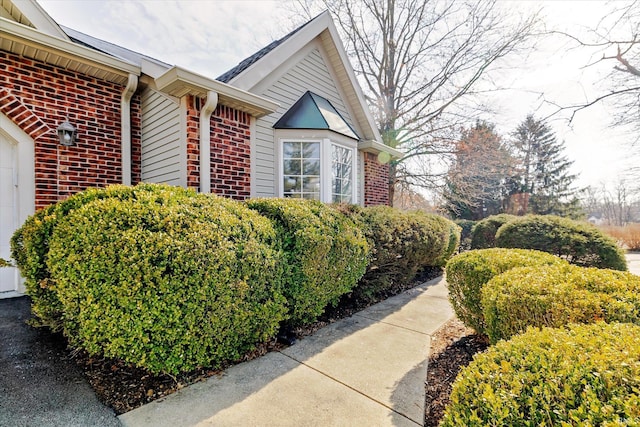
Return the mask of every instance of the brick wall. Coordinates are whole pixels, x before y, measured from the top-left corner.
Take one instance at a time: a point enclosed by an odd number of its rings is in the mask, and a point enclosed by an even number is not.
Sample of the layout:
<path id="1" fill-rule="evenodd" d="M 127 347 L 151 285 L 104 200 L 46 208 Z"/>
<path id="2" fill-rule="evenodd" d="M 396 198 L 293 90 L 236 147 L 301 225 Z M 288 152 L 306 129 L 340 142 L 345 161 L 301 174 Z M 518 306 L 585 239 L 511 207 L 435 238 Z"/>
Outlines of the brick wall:
<path id="1" fill-rule="evenodd" d="M 212 114 L 210 123 L 211 153 L 210 167 L 211 179 L 211 193 L 239 200 L 249 199 L 250 193 L 250 115 L 235 109 L 222 105 L 218 105 Z M 204 104 L 204 100 L 197 101 L 194 97 L 188 97 L 187 104 L 187 187 L 198 189 L 200 184 L 199 155 L 199 107 Z"/>
<path id="2" fill-rule="evenodd" d="M 380 163 L 375 154 L 369 153 L 363 153 L 364 157 L 364 206 L 385 205 L 389 205 L 389 165 Z"/>
<path id="3" fill-rule="evenodd" d="M 0 86 L 2 90 L 2 111 L 35 140 L 35 168 L 36 208 L 40 208 L 89 187 L 98 187 L 121 182 L 121 144 L 120 101 L 123 86 L 108 82 L 0 50 Z M 78 130 L 78 139 L 76 145 L 71 147 L 62 146 L 57 142 L 56 127 L 67 118 Z M 140 123 L 139 100 L 132 105 L 132 123 Z M 133 147 L 139 147 L 139 130 L 133 137 Z M 139 156 L 139 148 L 134 148 L 132 152 Z"/>
<path id="4" fill-rule="evenodd" d="M 213 193 L 239 200 L 244 200 L 250 198 L 250 115 L 226 106 L 218 105 L 211 118 L 211 188 Z"/>

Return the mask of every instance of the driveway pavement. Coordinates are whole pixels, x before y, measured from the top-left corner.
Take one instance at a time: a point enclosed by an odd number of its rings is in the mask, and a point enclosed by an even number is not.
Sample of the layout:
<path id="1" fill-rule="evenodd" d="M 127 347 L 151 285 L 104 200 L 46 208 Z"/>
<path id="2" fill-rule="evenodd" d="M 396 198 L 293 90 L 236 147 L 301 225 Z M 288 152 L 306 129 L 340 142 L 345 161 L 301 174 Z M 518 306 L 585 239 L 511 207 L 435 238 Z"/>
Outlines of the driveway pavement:
<path id="1" fill-rule="evenodd" d="M 30 301 L 27 297 L 0 300 L 0 427 L 84 427 L 93 426 L 108 427 L 121 425 L 111 409 L 100 403 L 75 362 L 69 359 L 62 337 L 43 330 L 33 328 L 24 323 L 30 316 Z"/>

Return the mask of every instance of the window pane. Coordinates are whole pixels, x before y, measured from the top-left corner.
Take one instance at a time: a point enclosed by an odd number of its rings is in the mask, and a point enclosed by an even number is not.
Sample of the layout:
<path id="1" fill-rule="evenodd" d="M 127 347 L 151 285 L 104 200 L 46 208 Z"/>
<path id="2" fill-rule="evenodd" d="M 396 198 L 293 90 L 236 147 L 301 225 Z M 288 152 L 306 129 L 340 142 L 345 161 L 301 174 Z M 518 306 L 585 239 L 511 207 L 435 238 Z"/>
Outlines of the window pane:
<path id="1" fill-rule="evenodd" d="M 312 142 L 310 143 L 302 143 L 303 149 L 304 158 L 307 159 L 312 159 L 310 158 L 319 159 L 320 157 L 320 144 L 316 142 Z"/>
<path id="2" fill-rule="evenodd" d="M 283 155 L 285 159 L 290 158 L 301 158 L 301 143 L 297 142 L 287 142 L 283 143 Z"/>
<path id="3" fill-rule="evenodd" d="M 302 181 L 300 177 L 294 176 L 285 176 L 284 179 L 284 192 L 286 193 L 297 192 L 301 192 L 302 190 Z"/>
<path id="4" fill-rule="evenodd" d="M 302 198 L 314 200 L 319 200 L 319 193 L 304 193 Z"/>
<path id="5" fill-rule="evenodd" d="M 342 181 L 342 189 L 341 193 L 346 196 L 351 197 L 351 181 L 346 179 Z"/>
<path id="6" fill-rule="evenodd" d="M 320 178 L 318 177 L 304 177 L 303 180 L 303 192 L 320 192 Z"/>
<path id="7" fill-rule="evenodd" d="M 352 202 L 353 198 L 351 189 L 352 185 L 353 159 L 353 151 L 344 147 L 333 145 L 332 148 L 332 200 L 335 202 Z"/>
<path id="8" fill-rule="evenodd" d="M 304 160 L 303 165 L 303 174 L 306 175 L 314 175 L 319 176 L 320 174 L 320 161 L 319 159 L 317 160 Z"/>
<path id="9" fill-rule="evenodd" d="M 296 159 L 297 160 L 284 160 L 284 165 L 283 170 L 285 175 L 300 175 L 301 171 L 301 161 Z"/>

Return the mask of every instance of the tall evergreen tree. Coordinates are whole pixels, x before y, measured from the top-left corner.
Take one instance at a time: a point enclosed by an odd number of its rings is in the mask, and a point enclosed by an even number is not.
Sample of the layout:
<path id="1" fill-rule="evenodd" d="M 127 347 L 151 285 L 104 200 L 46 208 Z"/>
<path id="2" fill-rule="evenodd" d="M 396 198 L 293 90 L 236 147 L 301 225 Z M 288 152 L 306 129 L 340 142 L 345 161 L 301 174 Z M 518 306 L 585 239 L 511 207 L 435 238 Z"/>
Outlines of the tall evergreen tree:
<path id="1" fill-rule="evenodd" d="M 447 174 L 446 185 L 443 195 L 446 209 L 452 217 L 456 218 L 477 220 L 504 211 L 504 201 L 508 191 L 513 163 L 512 158 L 501 136 L 497 134 L 492 124 L 478 121 L 473 127 L 463 130 L 460 140 L 456 144 L 455 156 Z"/>
<path id="2" fill-rule="evenodd" d="M 511 210 L 516 213 L 551 214 L 565 216 L 579 216 L 580 210 L 577 196 L 578 190 L 573 186 L 577 175 L 570 173 L 570 167 L 574 163 L 566 158 L 563 154 L 565 147 L 563 142 L 559 142 L 551 129 L 544 121 L 536 119 L 530 114 L 518 127 L 514 135 L 513 145 L 514 153 L 519 162 L 518 174 L 519 188 L 517 200 L 517 206 L 512 206 Z"/>

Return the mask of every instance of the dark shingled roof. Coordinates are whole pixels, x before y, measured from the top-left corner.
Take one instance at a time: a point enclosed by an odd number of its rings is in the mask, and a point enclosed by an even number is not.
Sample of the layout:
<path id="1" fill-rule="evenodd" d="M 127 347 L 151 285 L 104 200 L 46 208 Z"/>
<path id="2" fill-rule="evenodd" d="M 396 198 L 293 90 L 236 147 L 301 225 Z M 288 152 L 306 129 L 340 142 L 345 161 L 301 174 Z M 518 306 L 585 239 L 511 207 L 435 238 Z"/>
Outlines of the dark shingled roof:
<path id="1" fill-rule="evenodd" d="M 219 82 L 227 83 L 247 69 L 256 62 L 258 61 L 284 42 L 302 29 L 321 15 L 322 13 L 278 40 L 274 41 L 268 45 L 242 61 L 236 66 L 216 78 Z"/>

